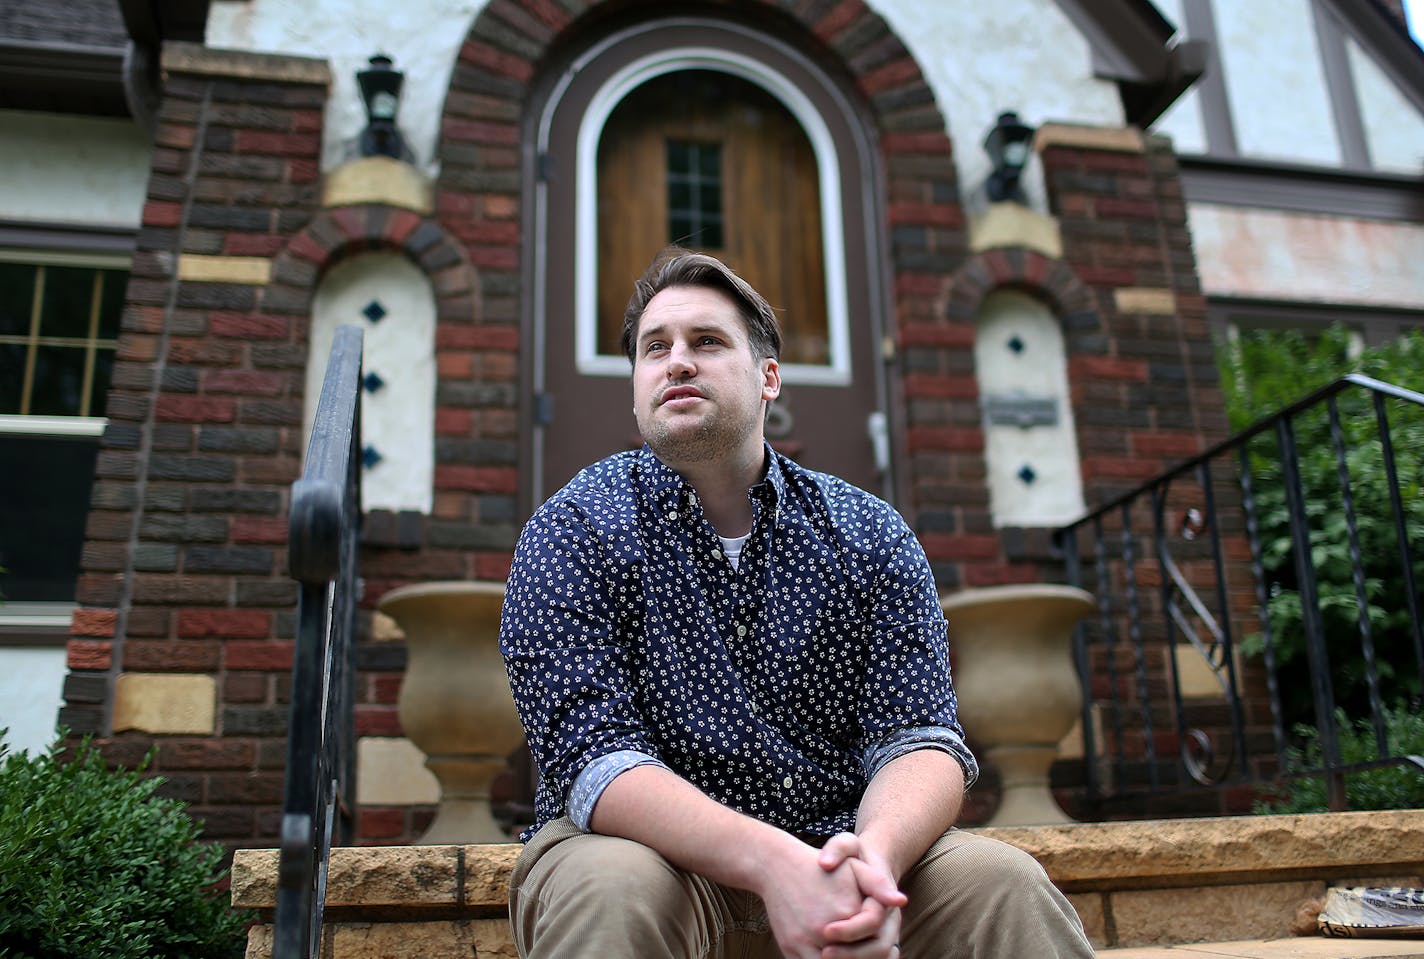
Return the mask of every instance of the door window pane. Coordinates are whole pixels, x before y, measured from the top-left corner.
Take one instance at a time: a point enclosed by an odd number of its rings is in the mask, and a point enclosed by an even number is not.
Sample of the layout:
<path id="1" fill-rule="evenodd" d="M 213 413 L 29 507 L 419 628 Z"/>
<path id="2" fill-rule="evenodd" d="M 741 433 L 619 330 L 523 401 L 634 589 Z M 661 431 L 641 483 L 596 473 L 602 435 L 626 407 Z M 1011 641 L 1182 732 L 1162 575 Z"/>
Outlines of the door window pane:
<path id="1" fill-rule="evenodd" d="M 723 246 L 722 223 L 722 186 L 720 174 L 721 145 L 717 143 L 697 143 L 672 139 L 667 142 L 668 243 L 693 246 L 719 251 Z"/>

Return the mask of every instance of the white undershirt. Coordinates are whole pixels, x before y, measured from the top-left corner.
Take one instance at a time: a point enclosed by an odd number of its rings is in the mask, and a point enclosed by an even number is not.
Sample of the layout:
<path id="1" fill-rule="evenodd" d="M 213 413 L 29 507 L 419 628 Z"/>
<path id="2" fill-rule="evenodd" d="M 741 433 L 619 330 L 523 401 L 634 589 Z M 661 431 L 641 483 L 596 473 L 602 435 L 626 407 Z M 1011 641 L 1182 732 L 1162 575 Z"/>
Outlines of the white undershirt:
<path id="1" fill-rule="evenodd" d="M 740 553 L 750 534 L 745 534 L 736 538 L 719 537 L 723 546 L 723 550 L 734 571 L 738 569 Z"/>

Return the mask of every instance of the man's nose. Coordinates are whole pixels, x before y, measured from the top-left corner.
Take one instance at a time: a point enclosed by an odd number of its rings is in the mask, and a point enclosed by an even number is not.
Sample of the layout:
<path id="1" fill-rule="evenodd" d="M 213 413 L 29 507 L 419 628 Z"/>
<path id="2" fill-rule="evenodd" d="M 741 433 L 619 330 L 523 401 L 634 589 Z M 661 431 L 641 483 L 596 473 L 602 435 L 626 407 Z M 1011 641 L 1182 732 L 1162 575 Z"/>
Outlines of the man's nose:
<path id="1" fill-rule="evenodd" d="M 671 348 L 669 359 L 666 367 L 669 378 L 680 378 L 692 374 L 695 370 L 691 348 L 683 344 L 676 344 Z"/>

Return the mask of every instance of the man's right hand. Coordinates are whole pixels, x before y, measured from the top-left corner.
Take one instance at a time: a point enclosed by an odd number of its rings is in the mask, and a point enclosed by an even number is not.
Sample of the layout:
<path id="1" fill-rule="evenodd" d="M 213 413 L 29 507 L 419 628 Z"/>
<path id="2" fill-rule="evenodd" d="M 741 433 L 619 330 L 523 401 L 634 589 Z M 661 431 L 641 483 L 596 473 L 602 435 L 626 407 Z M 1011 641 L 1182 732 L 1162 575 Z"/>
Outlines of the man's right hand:
<path id="1" fill-rule="evenodd" d="M 788 835 L 765 850 L 766 862 L 762 880 L 754 890 L 764 901 L 771 926 L 781 952 L 790 959 L 889 959 L 893 956 L 899 928 L 899 908 L 906 900 L 888 876 L 881 876 L 862 861 L 843 856 L 839 865 L 828 870 L 820 851 Z"/>

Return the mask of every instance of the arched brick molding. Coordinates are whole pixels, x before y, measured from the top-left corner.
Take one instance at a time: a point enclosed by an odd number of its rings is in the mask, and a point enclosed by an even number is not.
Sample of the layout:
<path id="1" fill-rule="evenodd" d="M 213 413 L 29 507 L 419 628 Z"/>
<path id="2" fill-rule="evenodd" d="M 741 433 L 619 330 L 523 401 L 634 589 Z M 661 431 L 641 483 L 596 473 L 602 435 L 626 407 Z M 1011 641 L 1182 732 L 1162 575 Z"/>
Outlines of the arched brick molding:
<path id="1" fill-rule="evenodd" d="M 1094 334 L 1101 326 L 1091 294 L 1065 263 L 1026 248 L 1010 247 L 985 251 L 964 261 L 952 274 L 914 291 L 930 308 L 930 316 L 900 326 L 899 345 L 904 372 L 907 460 L 916 503 L 920 505 L 918 531 L 942 589 L 1016 582 L 1035 582 L 1045 578 L 1041 560 L 1048 555 L 1047 537 L 1016 530 L 1006 533 L 993 527 L 985 476 L 984 437 L 974 359 L 975 321 L 984 298 L 997 288 L 1017 288 L 1045 301 L 1062 322 L 1070 356 L 1077 336 Z"/>
<path id="2" fill-rule="evenodd" d="M 482 322 L 484 302 L 477 296 L 481 274 L 467 259 L 466 248 L 433 219 L 406 210 L 380 205 L 360 205 L 322 211 L 274 258 L 273 284 L 293 306 L 307 313 L 323 272 L 344 258 L 363 252 L 390 251 L 406 256 L 430 278 L 436 298 L 435 348 L 437 353 L 435 506 L 430 516 L 375 510 L 366 516 L 362 562 L 368 602 L 405 583 L 431 579 L 502 579 L 506 576 L 515 533 L 512 523 L 517 477 L 515 465 L 514 376 L 515 330 L 507 324 Z"/>
<path id="3" fill-rule="evenodd" d="M 401 253 L 418 265 L 436 286 L 439 318 L 444 322 L 475 324 L 477 303 L 473 295 L 476 279 L 462 248 L 436 221 L 407 210 L 374 203 L 321 210 L 273 259 L 272 285 L 285 300 L 307 311 L 321 274 L 338 260 L 357 253 L 386 250 Z"/>
<path id="4" fill-rule="evenodd" d="M 511 0 L 492 0 L 477 17 L 458 58 L 442 119 L 436 213 L 443 226 L 465 245 L 470 260 L 479 270 L 485 322 L 505 325 L 516 335 L 527 312 L 524 289 L 530 272 L 527 198 L 534 187 L 519 146 L 530 141 L 529 107 L 553 53 L 597 34 L 606 14 L 629 18 L 646 9 L 651 17 L 667 11 L 662 7 L 567 0 L 517 4 Z M 936 289 L 959 264 L 967 244 L 946 123 L 915 59 L 881 17 L 859 2 L 792 6 L 767 0 L 743 0 L 677 10 L 743 18 L 833 67 L 857 96 L 878 146 L 884 192 L 879 198 L 879 227 L 889 274 L 883 277 L 888 332 L 907 325 L 942 323 L 924 290 Z M 902 402 L 897 369 L 892 369 L 891 412 L 899 424 Z M 902 495 L 901 508 L 911 516 L 936 504 Z"/>

